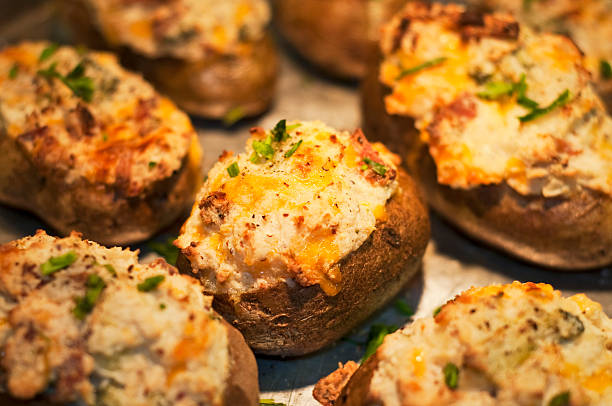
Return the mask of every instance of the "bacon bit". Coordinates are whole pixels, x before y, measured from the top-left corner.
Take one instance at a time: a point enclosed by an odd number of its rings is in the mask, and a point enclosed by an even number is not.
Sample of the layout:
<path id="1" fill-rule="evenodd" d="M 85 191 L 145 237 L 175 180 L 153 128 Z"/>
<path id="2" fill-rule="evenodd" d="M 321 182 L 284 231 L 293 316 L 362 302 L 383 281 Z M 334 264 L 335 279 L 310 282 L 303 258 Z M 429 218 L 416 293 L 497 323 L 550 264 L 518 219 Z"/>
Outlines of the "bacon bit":
<path id="1" fill-rule="evenodd" d="M 219 162 L 223 161 L 228 158 L 233 156 L 233 151 L 223 150 L 223 151 L 220 155 L 218 159 Z"/>
<path id="2" fill-rule="evenodd" d="M 96 125 L 96 122 L 93 116 L 86 106 L 79 102 L 76 107 L 67 114 L 66 123 L 66 128 L 70 136 L 76 139 L 79 139 L 85 136 L 90 137 L 96 134 L 92 131 Z"/>
<path id="3" fill-rule="evenodd" d="M 199 207 L 201 211 L 200 216 L 205 225 L 212 224 L 221 225 L 229 212 L 230 203 L 225 193 L 224 192 L 214 191 L 207 196 L 200 202 Z"/>
<path id="4" fill-rule="evenodd" d="M 266 132 L 264 128 L 260 127 L 253 127 L 250 129 L 250 133 L 252 136 L 256 136 L 259 138 L 265 138 L 266 134 Z"/>
<path id="5" fill-rule="evenodd" d="M 313 389 L 313 397 L 324 406 L 333 406 L 340 395 L 342 390 L 349 380 L 359 367 L 359 364 L 353 361 L 349 361 L 345 364 L 339 363 L 337 369 L 328 376 L 323 378 L 316 383 Z"/>
<path id="6" fill-rule="evenodd" d="M 294 222 L 297 228 L 304 224 L 304 216 L 299 216 L 295 218 L 294 217 Z"/>
<path id="7" fill-rule="evenodd" d="M 333 133 L 330 137 L 330 141 L 333 143 L 337 143 L 338 141 L 337 136 L 334 134 Z"/>
<path id="8" fill-rule="evenodd" d="M 464 41 L 467 41 L 471 39 L 479 39 L 487 37 L 502 39 L 517 40 L 519 35 L 519 24 L 511 15 L 505 14 L 500 14 L 486 15 L 474 25 L 464 25 L 463 19 L 466 13 L 463 13 L 461 18 L 458 23 L 462 30 L 461 34 Z"/>
<path id="9" fill-rule="evenodd" d="M 403 16 L 400 22 L 398 27 L 394 30 L 393 37 L 393 43 L 392 47 L 391 52 L 395 52 L 396 50 L 400 49 L 403 38 L 411 23 L 411 19 L 406 16 Z"/>
<path id="10" fill-rule="evenodd" d="M 158 103 L 157 96 L 146 100 L 139 99 L 135 110 L 135 119 L 140 122 L 141 122 L 151 117 L 152 111 L 157 107 Z"/>

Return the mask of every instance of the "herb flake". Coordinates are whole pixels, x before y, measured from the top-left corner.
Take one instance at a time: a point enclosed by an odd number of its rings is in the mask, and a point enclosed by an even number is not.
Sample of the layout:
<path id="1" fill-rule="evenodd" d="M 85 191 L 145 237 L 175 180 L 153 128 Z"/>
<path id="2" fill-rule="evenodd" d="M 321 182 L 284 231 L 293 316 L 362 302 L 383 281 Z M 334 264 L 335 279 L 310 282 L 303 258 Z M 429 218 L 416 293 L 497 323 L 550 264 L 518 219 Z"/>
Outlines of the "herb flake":
<path id="1" fill-rule="evenodd" d="M 483 99 L 490 100 L 496 100 L 502 97 L 512 95 L 516 89 L 516 85 L 512 83 L 504 82 L 487 82 L 483 91 L 477 93 L 477 96 Z"/>
<path id="2" fill-rule="evenodd" d="M 367 360 L 371 355 L 375 353 L 379 346 L 383 343 L 384 339 L 387 335 L 393 333 L 399 328 L 395 325 L 375 324 L 371 326 L 368 335 L 368 339 L 365 352 L 363 357 L 363 361 Z"/>
<path id="3" fill-rule="evenodd" d="M 76 299 L 76 305 L 73 311 L 73 313 L 77 319 L 82 320 L 92 311 L 94 306 L 103 290 L 107 286 L 103 279 L 96 274 L 89 274 L 86 285 L 87 289 L 84 297 Z"/>
<path id="4" fill-rule="evenodd" d="M 57 64 L 55 62 L 46 69 L 42 69 L 37 72 L 39 75 L 44 77 L 50 81 L 55 78 L 59 79 L 63 83 L 78 97 L 88 102 L 92 101 L 94 89 L 94 84 L 91 78 L 84 76 L 85 68 L 83 60 L 70 72 L 65 77 L 56 70 Z"/>
<path id="5" fill-rule="evenodd" d="M 271 131 L 272 136 L 274 137 L 274 141 L 279 142 L 285 141 L 285 140 L 289 138 L 289 136 L 287 132 L 286 121 L 285 119 L 279 121 Z"/>
<path id="6" fill-rule="evenodd" d="M 46 276 L 50 275 L 71 265 L 77 260 L 77 256 L 76 252 L 71 250 L 65 254 L 56 257 L 52 257 L 47 261 L 40 266 L 41 271 L 42 275 Z"/>
<path id="7" fill-rule="evenodd" d="M 259 141 L 257 140 L 253 141 L 252 146 L 256 154 L 257 158 L 263 157 L 268 160 L 273 159 L 275 151 L 272 147 L 271 142 L 271 138 L 268 138 L 264 141 Z"/>
<path id="8" fill-rule="evenodd" d="M 565 391 L 567 392 L 563 392 L 556 395 L 548 402 L 548 406 L 569 406 L 570 404 L 570 391 Z"/>
<path id="9" fill-rule="evenodd" d="M 9 72 L 8 77 L 12 80 L 16 78 L 18 74 L 19 70 L 19 66 L 16 62 L 11 68 Z"/>
<path id="10" fill-rule="evenodd" d="M 56 43 L 52 43 L 42 51 L 38 59 L 39 63 L 44 61 L 48 59 L 56 52 L 59 47 L 60 46 Z"/>
<path id="11" fill-rule="evenodd" d="M 607 61 L 605 60 L 601 60 L 600 63 L 600 73 L 601 77 L 607 80 L 612 79 L 612 68 L 611 64 Z"/>
<path id="12" fill-rule="evenodd" d="M 409 68 L 403 69 L 396 78 L 396 80 L 400 80 L 409 75 L 417 73 L 421 71 L 441 64 L 447 60 L 447 57 L 440 57 L 427 61 L 419 65 Z"/>
<path id="13" fill-rule="evenodd" d="M 293 145 L 284 155 L 285 158 L 289 158 L 290 157 L 295 153 L 302 143 L 302 140 L 299 140 L 297 143 L 293 144 Z"/>
<path id="14" fill-rule="evenodd" d="M 549 106 L 541 108 L 535 108 L 529 113 L 523 116 L 520 116 L 519 119 L 522 123 L 528 122 L 536 119 L 558 108 L 563 106 L 569 102 L 570 98 L 570 93 L 567 89 L 556 98 Z"/>
<path id="15" fill-rule="evenodd" d="M 230 177 L 233 178 L 237 176 L 240 172 L 240 170 L 237 162 L 233 162 L 230 166 L 227 167 L 227 171 Z"/>
<path id="16" fill-rule="evenodd" d="M 171 265 L 175 266 L 178 258 L 179 250 L 173 243 L 175 239 L 171 237 L 164 244 L 163 242 L 151 241 L 147 244 L 150 249 L 155 252 L 166 260 Z"/>
<path id="17" fill-rule="evenodd" d="M 151 277 L 147 278 L 141 283 L 137 285 L 138 290 L 141 292 L 148 292 L 154 290 L 165 280 L 165 276 L 163 275 L 158 275 Z"/>
<path id="18" fill-rule="evenodd" d="M 366 158 L 363 159 L 363 162 L 367 165 L 376 173 L 381 176 L 385 176 L 386 173 L 388 169 L 385 166 L 366 157 Z"/>
<path id="19" fill-rule="evenodd" d="M 457 388 L 458 384 L 459 376 L 459 370 L 457 366 L 450 362 L 445 365 L 443 369 L 444 379 L 445 379 L 445 383 L 449 389 L 453 390 Z"/>
<path id="20" fill-rule="evenodd" d="M 401 314 L 405 316 L 410 317 L 414 315 L 414 311 L 410 305 L 404 300 L 403 299 L 399 299 L 395 301 L 394 306 L 397 311 Z"/>

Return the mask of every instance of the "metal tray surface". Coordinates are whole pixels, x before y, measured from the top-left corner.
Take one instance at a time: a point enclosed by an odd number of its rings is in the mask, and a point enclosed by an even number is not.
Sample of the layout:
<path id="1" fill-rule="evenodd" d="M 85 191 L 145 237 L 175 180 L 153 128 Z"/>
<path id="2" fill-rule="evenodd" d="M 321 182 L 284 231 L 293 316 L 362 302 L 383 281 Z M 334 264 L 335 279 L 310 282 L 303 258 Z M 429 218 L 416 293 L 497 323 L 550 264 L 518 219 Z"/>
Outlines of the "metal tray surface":
<path id="1" fill-rule="evenodd" d="M 550 283 L 566 295 L 582 292 L 602 304 L 607 314 L 612 314 L 612 268 L 605 268 L 589 272 L 576 273 L 566 272 L 561 273 L 531 266 L 468 239 L 432 213 L 432 239 L 425 254 L 422 269 L 397 297 L 406 301 L 415 311 L 414 317 L 427 317 L 436 308 L 458 293 L 472 286 L 482 286 L 495 283 L 507 283 L 515 280 Z M 241 151 L 251 126 L 260 125 L 268 128 L 281 119 L 321 120 L 337 128 L 354 129 L 360 125 L 359 104 L 359 90 L 357 85 L 331 81 L 321 76 L 279 43 L 283 55 L 282 68 L 275 103 L 267 113 L 229 128 L 193 117 L 205 155 L 203 164 L 205 172 L 211 167 L 223 150 Z M 401 326 L 410 320 L 395 309 L 391 303 L 347 337 L 331 347 L 309 356 L 291 359 L 257 357 L 261 394 L 261 399 L 271 399 L 289 406 L 315 406 L 319 404 L 312 398 L 312 388 L 317 380 L 333 371 L 340 362 L 360 359 L 365 349 L 365 343 L 370 326 L 376 322 Z M 27 8 L 27 14 L 7 20 L 0 16 L 0 46 L 22 39 L 48 38 L 62 40 L 65 34 L 54 18 L 51 4 L 35 1 L 37 5 Z M 45 225 L 27 213 L 0 206 L 0 244 L 34 233 Z M 148 261 L 155 257 L 145 243 L 133 247 L 141 250 L 141 260 Z M 162 241 L 178 233 L 178 223 L 154 239 Z M 1 0 L 0 10 L 10 10 L 9 1 Z"/>

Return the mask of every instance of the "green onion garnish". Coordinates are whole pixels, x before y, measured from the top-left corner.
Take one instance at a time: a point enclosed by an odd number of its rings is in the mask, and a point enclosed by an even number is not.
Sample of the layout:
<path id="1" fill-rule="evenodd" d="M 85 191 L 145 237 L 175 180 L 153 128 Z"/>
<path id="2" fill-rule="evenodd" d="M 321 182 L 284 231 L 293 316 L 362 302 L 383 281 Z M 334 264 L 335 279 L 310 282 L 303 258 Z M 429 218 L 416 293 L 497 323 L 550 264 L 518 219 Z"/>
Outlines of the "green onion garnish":
<path id="1" fill-rule="evenodd" d="M 77 254 L 71 250 L 65 254 L 57 257 L 52 257 L 47 261 L 40 266 L 41 271 L 42 275 L 48 276 L 73 264 L 77 259 Z"/>
<path id="2" fill-rule="evenodd" d="M 289 158 L 290 157 L 295 153 L 302 143 L 302 140 L 299 140 L 297 143 L 293 144 L 293 145 L 284 155 L 285 158 Z"/>
<path id="3" fill-rule="evenodd" d="M 535 108 L 529 113 L 523 116 L 519 117 L 519 119 L 522 123 L 534 120 L 550 112 L 559 107 L 561 107 L 569 102 L 570 98 L 570 94 L 569 90 L 566 90 L 556 98 L 549 106 L 542 108 Z"/>
<path id="4" fill-rule="evenodd" d="M 92 310 L 106 284 L 102 278 L 95 274 L 90 274 L 86 283 L 87 288 L 85 296 L 76 300 L 76 306 L 73 310 L 73 314 L 80 320 L 83 320 Z"/>
<path id="5" fill-rule="evenodd" d="M 163 275 L 159 275 L 147 278 L 141 283 L 137 285 L 138 290 L 142 292 L 147 292 L 151 291 L 155 289 L 165 280 L 165 276 Z"/>
<path id="6" fill-rule="evenodd" d="M 433 59 L 416 66 L 402 70 L 395 80 L 400 80 L 407 76 L 418 72 L 428 68 L 436 66 L 441 64 L 449 58 L 446 57 L 440 57 Z"/>
<path id="7" fill-rule="evenodd" d="M 444 376 L 447 387 L 453 390 L 457 388 L 458 384 L 459 376 L 459 369 L 455 364 L 448 362 L 443 369 Z"/>
<path id="8" fill-rule="evenodd" d="M 236 177 L 239 173 L 240 171 L 237 162 L 235 162 L 230 165 L 230 166 L 227 167 L 227 171 L 230 177 Z"/>

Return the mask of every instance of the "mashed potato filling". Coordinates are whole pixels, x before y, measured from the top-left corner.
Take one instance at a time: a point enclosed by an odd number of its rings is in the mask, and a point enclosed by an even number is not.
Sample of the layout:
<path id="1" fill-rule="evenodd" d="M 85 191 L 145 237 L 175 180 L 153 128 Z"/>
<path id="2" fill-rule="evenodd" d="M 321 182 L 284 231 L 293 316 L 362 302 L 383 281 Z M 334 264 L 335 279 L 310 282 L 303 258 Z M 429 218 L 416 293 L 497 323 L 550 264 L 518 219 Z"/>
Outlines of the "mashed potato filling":
<path id="1" fill-rule="evenodd" d="M 370 144 L 359 130 L 353 133 L 335 130 L 319 122 L 287 122 L 283 120 L 271 131 L 254 128 L 244 153 L 236 155 L 225 153 L 211 170 L 191 215 L 182 229 L 177 244 L 195 267 L 209 272 L 207 289 L 234 292 L 273 283 L 280 279 L 306 286 L 317 284 L 329 295 L 337 294 L 341 277 L 337 264 L 344 257 L 361 246 L 375 228 L 377 222 L 386 219 L 385 205 L 397 188 L 395 157 L 381 144 Z M 284 135 L 279 135 L 280 127 L 285 128 Z"/>
<path id="2" fill-rule="evenodd" d="M 522 195 L 541 195 L 547 197 L 566 195 L 584 187 L 612 194 L 612 120 L 593 88 L 581 53 L 569 39 L 561 36 L 534 33 L 505 14 L 477 15 L 468 13 L 462 6 L 437 4 L 430 7 L 412 2 L 386 26 L 381 43 L 384 59 L 380 69 L 380 81 L 392 90 L 385 100 L 387 113 L 412 117 L 437 166 L 438 182 L 456 188 L 469 188 L 505 182 Z"/>
<path id="3" fill-rule="evenodd" d="M 84 0 L 95 12 L 98 24 L 108 40 L 117 46 L 126 45 L 149 57 L 171 56 L 189 60 L 201 60 L 211 51 L 223 54 L 233 54 L 242 52 L 245 44 L 262 38 L 270 18 L 270 11 L 267 2 L 263 0 L 193 0 L 159 1 L 103 0 Z"/>
<path id="4" fill-rule="evenodd" d="M 602 406 L 612 404 L 612 323 L 599 304 L 582 295 L 564 298 L 549 285 L 513 282 L 513 284 L 470 289 L 446 304 L 436 316 L 418 320 L 398 332 L 387 337 L 377 353 L 379 361 L 371 381 L 371 399 L 390 406 L 497 405 L 517 406 L 542 405 Z"/>

